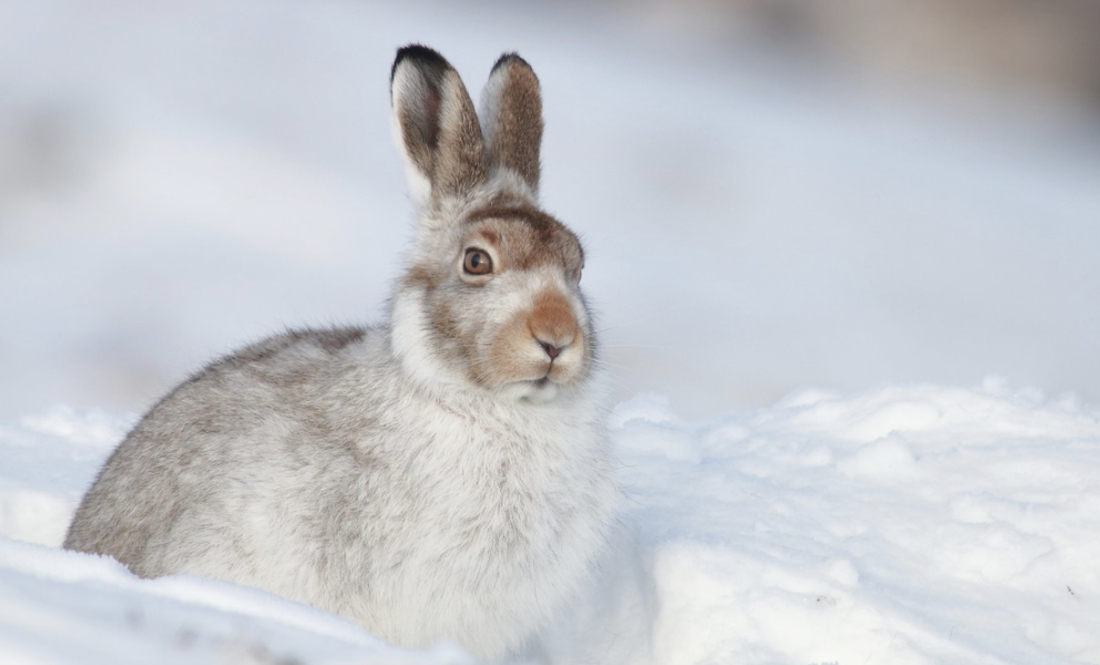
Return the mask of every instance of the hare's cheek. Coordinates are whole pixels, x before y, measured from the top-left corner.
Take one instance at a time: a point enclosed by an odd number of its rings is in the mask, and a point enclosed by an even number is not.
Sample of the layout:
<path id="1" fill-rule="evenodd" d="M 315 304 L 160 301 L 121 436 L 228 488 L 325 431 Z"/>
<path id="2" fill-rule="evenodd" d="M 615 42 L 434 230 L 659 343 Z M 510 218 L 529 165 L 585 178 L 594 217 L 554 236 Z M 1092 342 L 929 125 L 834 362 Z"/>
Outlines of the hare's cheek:
<path id="1" fill-rule="evenodd" d="M 492 342 L 487 355 L 487 383 L 497 386 L 510 382 L 526 380 L 536 380 L 545 377 L 549 363 L 546 355 L 532 337 L 528 328 L 526 315 L 521 313 L 514 316 L 493 335 Z"/>

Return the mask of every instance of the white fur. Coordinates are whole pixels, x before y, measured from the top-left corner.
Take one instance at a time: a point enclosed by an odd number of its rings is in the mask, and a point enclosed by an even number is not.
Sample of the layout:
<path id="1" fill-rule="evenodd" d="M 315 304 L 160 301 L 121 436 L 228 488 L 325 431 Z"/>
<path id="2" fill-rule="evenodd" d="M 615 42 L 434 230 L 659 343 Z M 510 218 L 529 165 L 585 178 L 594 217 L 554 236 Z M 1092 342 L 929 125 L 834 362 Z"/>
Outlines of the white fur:
<path id="1" fill-rule="evenodd" d="M 410 199 L 417 210 L 422 210 L 430 199 L 431 185 L 428 175 L 422 172 L 408 156 L 403 149 L 404 142 L 401 127 L 395 116 L 391 116 L 391 134 L 401 153 L 406 176 L 408 191 Z"/>
<path id="2" fill-rule="evenodd" d="M 483 136 L 486 143 L 490 145 L 495 132 L 499 113 L 501 94 L 504 87 L 504 68 L 497 68 L 490 76 L 482 92 L 478 112 Z"/>
<path id="3" fill-rule="evenodd" d="M 494 165 L 492 173 L 493 179 L 500 191 L 523 197 L 535 204 L 538 202 L 538 192 L 532 189 L 522 177 L 512 169 L 503 165 Z"/>
<path id="4" fill-rule="evenodd" d="M 423 209 L 430 199 L 431 189 L 430 174 L 421 170 L 415 163 L 405 149 L 405 141 L 401 125 L 396 112 L 391 115 L 391 133 L 403 161 L 410 198 L 418 211 Z M 395 109 L 407 99 L 415 96 L 417 87 L 423 85 L 418 72 L 411 71 L 405 66 L 399 66 L 395 72 L 391 87 L 391 96 Z"/>

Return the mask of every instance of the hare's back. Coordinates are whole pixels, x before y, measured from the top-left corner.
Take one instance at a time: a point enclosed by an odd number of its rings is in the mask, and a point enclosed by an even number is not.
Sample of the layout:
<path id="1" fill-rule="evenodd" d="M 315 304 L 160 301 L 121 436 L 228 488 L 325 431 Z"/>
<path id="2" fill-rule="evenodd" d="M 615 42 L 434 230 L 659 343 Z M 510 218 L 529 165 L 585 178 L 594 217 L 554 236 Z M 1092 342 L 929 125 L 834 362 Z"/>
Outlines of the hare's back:
<path id="1" fill-rule="evenodd" d="M 150 410 L 111 456 L 77 510 L 65 543 L 65 548 L 114 556 L 143 577 L 198 570 L 179 569 L 187 557 L 186 542 L 202 542 L 207 549 L 212 542 L 239 540 L 249 514 L 257 509 L 258 496 L 273 486 L 308 482 L 309 467 L 326 466 L 321 458 L 351 455 L 334 434 L 345 418 L 332 410 L 340 403 L 332 396 L 354 381 L 350 376 L 362 367 L 363 348 L 375 340 L 371 330 L 340 328 L 323 330 L 290 331 L 255 343 L 215 362 L 178 387 Z M 209 554 L 223 558 L 230 554 L 213 551 Z"/>

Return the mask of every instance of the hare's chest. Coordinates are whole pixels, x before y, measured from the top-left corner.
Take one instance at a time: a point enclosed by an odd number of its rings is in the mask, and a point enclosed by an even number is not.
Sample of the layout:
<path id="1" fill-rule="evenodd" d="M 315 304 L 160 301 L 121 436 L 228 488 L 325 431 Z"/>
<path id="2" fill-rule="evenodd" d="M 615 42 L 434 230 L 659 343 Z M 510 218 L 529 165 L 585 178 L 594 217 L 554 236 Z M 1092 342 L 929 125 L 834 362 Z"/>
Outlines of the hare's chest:
<path id="1" fill-rule="evenodd" d="M 442 634 L 462 634 L 476 627 L 496 636 L 506 625 L 524 635 L 576 588 L 602 542 L 614 495 L 602 441 L 594 429 L 544 426 L 520 428 L 521 422 L 502 420 L 470 423 L 468 419 L 434 418 L 415 436 L 400 442 L 401 453 L 379 468 L 387 480 L 372 484 L 378 491 L 367 494 L 367 504 L 379 512 L 367 522 L 380 531 L 368 558 L 370 596 L 364 607 L 372 626 L 380 621 L 403 625 L 424 625 L 424 607 L 447 608 L 433 616 Z"/>
<path id="2" fill-rule="evenodd" d="M 518 418 L 439 418 L 434 419 L 415 441 L 409 442 L 401 468 L 406 480 L 411 502 L 419 507 L 422 527 L 436 539 L 452 533 L 457 547 L 463 541 L 475 549 L 487 546 L 479 540 L 491 541 L 494 546 L 517 546 L 525 542 L 542 547 L 564 528 L 563 522 L 584 512 L 603 468 L 599 462 L 600 442 L 592 431 L 549 422 L 526 422 Z"/>
<path id="3" fill-rule="evenodd" d="M 523 511 L 523 516 L 530 519 L 552 509 L 571 488 L 583 481 L 575 460 L 576 453 L 566 450 L 576 441 L 569 441 L 563 432 L 520 433 L 505 427 L 487 427 L 454 434 L 446 441 L 435 442 L 446 451 L 439 456 L 445 461 L 442 467 L 424 469 L 426 473 L 435 475 L 440 489 L 448 495 L 440 498 L 451 503 L 456 512 L 466 507 L 471 515 L 518 517 L 517 511 Z M 467 501 L 455 501 L 463 496 Z"/>

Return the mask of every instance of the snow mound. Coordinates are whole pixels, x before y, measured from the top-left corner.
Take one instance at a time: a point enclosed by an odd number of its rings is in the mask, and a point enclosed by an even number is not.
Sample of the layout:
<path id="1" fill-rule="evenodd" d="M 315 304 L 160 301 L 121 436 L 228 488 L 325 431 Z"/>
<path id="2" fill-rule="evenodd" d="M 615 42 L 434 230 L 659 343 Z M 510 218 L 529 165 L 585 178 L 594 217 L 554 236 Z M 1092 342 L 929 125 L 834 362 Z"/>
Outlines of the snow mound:
<path id="1" fill-rule="evenodd" d="M 653 629 L 654 661 L 660 663 L 1015 663 L 1100 661 L 1100 459 L 1100 414 L 1068 398 L 1049 402 L 1035 390 L 1011 391 L 1003 381 L 989 378 L 978 390 L 920 385 L 888 388 L 852 397 L 805 391 L 770 408 L 730 417 L 702 429 L 683 424 L 647 397 L 621 406 L 617 432 L 631 515 L 652 558 L 652 575 L 660 608 Z"/>
<path id="2" fill-rule="evenodd" d="M 1002 380 L 989 378 L 980 387 L 892 386 L 852 396 L 805 390 L 774 405 L 701 425 L 680 420 L 663 397 L 643 394 L 615 408 L 610 423 L 623 489 L 622 533 L 598 583 L 548 638 L 549 651 L 564 662 L 685 664 L 848 663 L 1100 663 L 1100 423 L 1100 412 L 1069 397 L 1050 400 L 1034 389 L 1013 389 Z M 185 576 L 140 581 L 114 560 L 56 550 L 78 499 L 133 418 L 59 408 L 0 428 L 0 652 L 8 663 L 248 662 L 267 663 L 468 663 L 454 647 L 414 653 L 389 647 L 346 621 L 259 591 Z"/>

